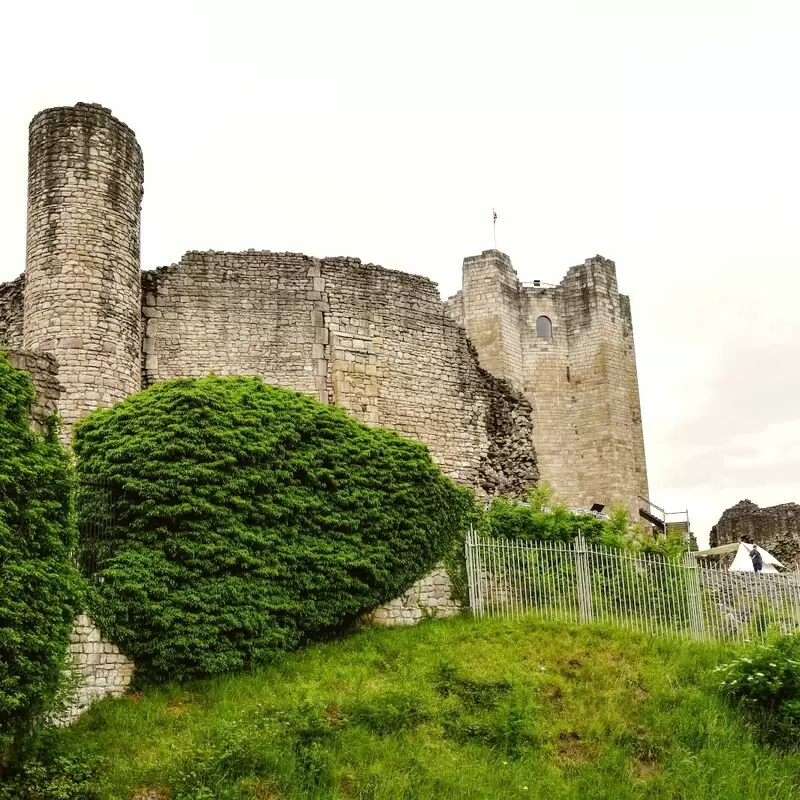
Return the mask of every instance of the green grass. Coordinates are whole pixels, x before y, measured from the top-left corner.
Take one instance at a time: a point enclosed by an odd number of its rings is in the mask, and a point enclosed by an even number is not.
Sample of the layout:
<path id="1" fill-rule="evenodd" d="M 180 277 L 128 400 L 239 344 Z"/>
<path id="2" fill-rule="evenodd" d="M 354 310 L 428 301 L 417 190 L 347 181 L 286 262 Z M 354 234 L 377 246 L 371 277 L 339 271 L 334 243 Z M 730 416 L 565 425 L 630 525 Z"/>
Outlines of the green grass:
<path id="1" fill-rule="evenodd" d="M 717 695 L 712 668 L 732 654 L 730 649 L 646 638 L 593 627 L 567 627 L 533 620 L 480 622 L 464 619 L 428 622 L 412 629 L 368 630 L 338 642 L 311 647 L 256 673 L 158 689 L 98 704 L 64 735 L 66 746 L 85 746 L 98 762 L 102 798 L 133 799 L 143 788 L 160 789 L 158 796 L 175 800 L 227 799 L 370 798 L 377 800 L 445 800 L 449 798 L 754 798 L 795 799 L 800 791 L 800 754 L 783 754 L 759 745 L 744 720 Z"/>

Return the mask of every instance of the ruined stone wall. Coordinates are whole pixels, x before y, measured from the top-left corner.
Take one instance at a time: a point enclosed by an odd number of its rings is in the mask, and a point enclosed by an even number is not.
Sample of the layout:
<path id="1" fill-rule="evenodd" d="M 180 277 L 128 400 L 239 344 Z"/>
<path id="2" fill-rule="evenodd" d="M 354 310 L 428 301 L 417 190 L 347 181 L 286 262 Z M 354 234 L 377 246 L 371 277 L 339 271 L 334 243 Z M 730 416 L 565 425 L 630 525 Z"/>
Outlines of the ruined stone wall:
<path id="1" fill-rule="evenodd" d="M 363 620 L 364 624 L 386 627 L 414 625 L 425 619 L 454 617 L 463 610 L 461 603 L 453 597 L 453 586 L 450 577 L 441 563 L 435 570 L 418 581 L 402 596 L 383 605 L 366 615 Z"/>
<path id="2" fill-rule="evenodd" d="M 143 340 L 145 384 L 181 376 L 256 374 L 269 382 L 309 394 L 342 407 L 362 422 L 388 427 L 427 444 L 435 460 L 452 478 L 483 491 L 519 491 L 537 478 L 529 404 L 512 388 L 482 370 L 462 328 L 445 314 L 435 284 L 427 279 L 343 258 L 317 259 L 302 255 L 259 251 L 242 253 L 188 253 L 180 264 L 142 274 L 145 332 Z"/>
<path id="3" fill-rule="evenodd" d="M 147 386 L 166 378 L 203 376 L 212 372 L 219 375 L 259 375 L 268 382 L 326 398 L 326 363 L 322 357 L 326 342 L 322 341 L 323 313 L 317 306 L 321 304 L 319 260 L 302 255 L 256 251 L 230 253 L 212 252 L 188 252 L 178 265 L 142 273 L 143 307 L 143 384 Z"/>
<path id="4" fill-rule="evenodd" d="M 133 676 L 134 664 L 121 652 L 117 646 L 104 637 L 88 615 L 82 614 L 77 617 L 71 636 L 69 648 L 69 660 L 77 679 L 76 691 L 61 723 L 69 723 L 81 715 L 93 702 L 106 696 L 118 696 L 123 695 Z"/>
<path id="5" fill-rule="evenodd" d="M 445 313 L 435 284 L 428 279 L 357 262 L 351 259 L 325 259 L 321 265 L 330 312 L 325 319 L 330 332 L 329 375 L 331 400 L 363 421 L 391 428 L 427 444 L 442 469 L 458 481 L 486 491 L 508 490 L 532 483 L 536 476 L 529 407 L 517 393 L 479 368 L 475 354 L 460 327 Z M 512 456 L 503 464 L 494 451 L 499 447 Z M 494 434 L 506 424 L 506 445 Z"/>
<path id="6" fill-rule="evenodd" d="M 7 358 L 12 366 L 29 374 L 36 396 L 30 411 L 30 419 L 32 427 L 42 434 L 46 429 L 48 421 L 59 411 L 59 402 L 63 388 L 59 381 L 59 368 L 56 359 L 49 353 L 13 349 L 7 351 Z"/>
<path id="7" fill-rule="evenodd" d="M 24 276 L 20 276 L 16 280 L 0 284 L 0 347 L 7 348 L 22 348 L 23 344 L 24 288 Z"/>
<path id="8" fill-rule="evenodd" d="M 357 259 L 318 259 L 291 253 L 187 253 L 180 264 L 139 275 L 139 235 L 143 169 L 141 151 L 131 130 L 99 105 L 79 104 L 74 107 L 48 109 L 34 117 L 30 129 L 28 240 L 25 281 L 0 286 L 0 343 L 19 345 L 21 305 L 23 347 L 49 353 L 57 359 L 63 392 L 59 407 L 68 437 L 71 424 L 94 408 L 112 403 L 156 381 L 179 376 L 253 374 L 342 406 L 364 422 L 387 426 L 427 443 L 440 465 L 456 479 L 486 491 L 517 491 L 538 473 L 530 445 L 532 405 L 544 476 L 570 505 L 626 503 L 635 513 L 637 496 L 647 491 L 630 307 L 617 290 L 615 264 L 599 256 L 571 269 L 558 288 L 522 288 L 508 256 L 494 249 L 464 260 L 463 291 L 442 305 L 434 284 L 423 278 L 359 263 Z M 544 314 L 552 321 L 553 336 L 536 336 L 536 320 Z M 477 349 L 479 364 L 463 330 Z"/>
<path id="9" fill-rule="evenodd" d="M 618 292 L 614 263 L 599 256 L 571 269 L 558 287 L 524 286 L 519 283 L 506 256 L 490 250 L 480 256 L 465 259 L 463 291 L 447 302 L 448 312 L 462 321 L 484 368 L 506 375 L 514 387 L 520 389 L 532 405 L 535 428 L 534 438 L 541 475 L 567 504 L 585 508 L 598 501 L 607 506 L 626 505 L 635 518 L 638 514 L 638 495 L 647 496 L 647 480 L 629 300 Z M 550 322 L 552 336 L 537 335 L 537 320 L 544 315 Z"/>
<path id="10" fill-rule="evenodd" d="M 459 290 L 455 295 L 444 301 L 445 313 L 459 325 L 465 327 L 464 303 L 463 298 L 463 291 Z"/>
<path id="11" fill-rule="evenodd" d="M 717 612 L 713 616 L 713 629 L 726 636 L 751 638 L 756 632 L 766 633 L 766 623 L 785 634 L 798 634 L 798 628 L 796 599 L 800 594 L 800 577 L 797 573 L 779 574 L 743 572 L 730 572 L 726 569 L 704 568 L 699 570 L 699 583 L 703 590 L 704 599 Z"/>
<path id="12" fill-rule="evenodd" d="M 772 554 L 790 570 L 800 569 L 800 506 L 796 503 L 788 503 L 770 507 L 762 508 L 748 500 L 743 500 L 725 511 L 710 533 L 710 548 L 742 540 L 763 547 Z"/>
<path id="13" fill-rule="evenodd" d="M 30 125 L 27 248 L 24 301 L 24 348 L 50 352 L 59 361 L 59 376 L 64 389 L 60 407 L 67 435 L 71 424 L 93 408 L 110 404 L 140 389 L 141 316 L 139 279 L 140 210 L 143 174 L 142 154 L 132 131 L 99 105 L 78 104 L 74 107 L 48 109 L 35 116 Z"/>
<path id="14" fill-rule="evenodd" d="M 533 410 L 529 402 L 518 394 L 507 382 L 496 378 L 482 369 L 482 376 L 488 389 L 489 405 L 487 416 L 487 429 L 489 436 L 489 447 L 481 462 L 480 472 L 483 488 L 488 494 L 521 495 L 541 478 L 537 449 L 532 444 L 536 439 L 533 421 Z"/>

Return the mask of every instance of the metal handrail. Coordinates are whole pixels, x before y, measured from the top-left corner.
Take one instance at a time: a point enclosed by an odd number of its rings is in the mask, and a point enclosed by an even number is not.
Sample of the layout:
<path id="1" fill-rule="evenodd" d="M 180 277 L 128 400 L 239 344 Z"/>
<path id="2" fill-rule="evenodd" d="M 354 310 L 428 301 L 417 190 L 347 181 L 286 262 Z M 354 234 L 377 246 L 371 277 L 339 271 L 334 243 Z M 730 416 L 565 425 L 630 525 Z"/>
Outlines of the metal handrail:
<path id="1" fill-rule="evenodd" d="M 558 288 L 559 284 L 552 284 L 536 280 L 538 281 L 520 281 L 520 286 L 524 288 Z"/>
<path id="2" fill-rule="evenodd" d="M 665 522 L 668 522 L 667 517 L 677 517 L 680 518 L 672 521 L 677 522 L 689 522 L 688 508 L 687 510 L 672 512 L 665 512 Z"/>
<path id="3" fill-rule="evenodd" d="M 655 509 L 660 513 L 663 518 L 665 518 L 667 513 L 664 509 L 652 502 L 648 499 L 638 495 L 638 500 L 643 503 L 646 510 Z"/>
<path id="4" fill-rule="evenodd" d="M 689 515 L 688 510 L 676 511 L 667 511 L 644 497 L 638 496 L 642 508 L 661 521 L 665 525 L 671 523 L 689 523 Z"/>

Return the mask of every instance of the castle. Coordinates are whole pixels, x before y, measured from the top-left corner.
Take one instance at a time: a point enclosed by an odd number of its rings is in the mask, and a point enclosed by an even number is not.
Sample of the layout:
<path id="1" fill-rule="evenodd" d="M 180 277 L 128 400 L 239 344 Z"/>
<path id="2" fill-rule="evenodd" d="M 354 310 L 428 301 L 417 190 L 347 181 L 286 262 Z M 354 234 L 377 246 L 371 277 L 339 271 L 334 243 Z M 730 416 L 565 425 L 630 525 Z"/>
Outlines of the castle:
<path id="1" fill-rule="evenodd" d="M 346 258 L 316 258 L 299 254 L 267 252 L 188 252 L 179 264 L 140 272 L 140 212 L 143 193 L 143 157 L 133 131 L 98 104 L 77 104 L 37 113 L 30 125 L 27 250 L 24 276 L 0 286 L 0 343 L 16 364 L 30 371 L 38 388 L 42 412 L 59 411 L 67 438 L 74 422 L 96 407 L 108 405 L 158 381 L 180 376 L 251 374 L 342 407 L 362 421 L 391 428 L 425 443 L 445 473 L 483 493 L 518 493 L 542 477 L 571 506 L 624 504 L 636 516 L 647 482 L 629 298 L 619 294 L 614 263 L 598 256 L 570 269 L 559 286 L 520 283 L 508 257 L 495 249 L 464 260 L 462 290 L 444 303 L 431 280 Z"/>

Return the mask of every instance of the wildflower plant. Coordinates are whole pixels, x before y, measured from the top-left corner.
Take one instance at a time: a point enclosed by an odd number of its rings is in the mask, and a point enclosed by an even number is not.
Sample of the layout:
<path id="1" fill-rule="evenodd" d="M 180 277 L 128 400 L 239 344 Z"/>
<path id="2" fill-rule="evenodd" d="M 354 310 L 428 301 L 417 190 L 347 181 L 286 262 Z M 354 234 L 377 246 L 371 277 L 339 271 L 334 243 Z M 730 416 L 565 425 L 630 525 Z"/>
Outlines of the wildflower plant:
<path id="1" fill-rule="evenodd" d="M 767 643 L 754 646 L 743 655 L 715 669 L 721 691 L 752 715 L 769 737 L 779 743 L 786 743 L 796 739 L 800 733 L 800 636 L 794 635 L 777 636 Z"/>

